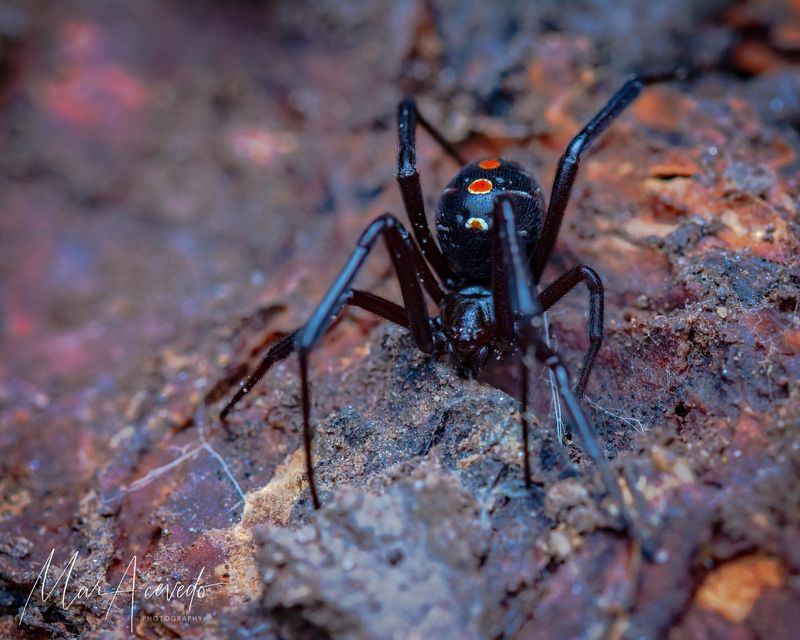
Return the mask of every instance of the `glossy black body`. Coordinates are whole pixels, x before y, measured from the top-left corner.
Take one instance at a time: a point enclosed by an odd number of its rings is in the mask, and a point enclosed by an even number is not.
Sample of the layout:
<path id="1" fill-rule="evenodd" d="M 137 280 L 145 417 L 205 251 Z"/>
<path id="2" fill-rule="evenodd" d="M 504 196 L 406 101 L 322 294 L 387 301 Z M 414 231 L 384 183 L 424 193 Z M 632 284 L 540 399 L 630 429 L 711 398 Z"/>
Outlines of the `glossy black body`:
<path id="1" fill-rule="evenodd" d="M 525 245 L 526 252 L 533 251 L 540 238 L 545 207 L 543 192 L 538 183 L 517 163 L 501 159 L 489 158 L 469 163 L 458 172 L 443 190 L 438 206 L 436 218 L 436 231 L 442 251 L 459 281 L 472 284 L 491 284 L 491 266 L 490 255 L 492 216 L 495 198 L 500 194 L 505 194 L 513 200 L 517 226 Z M 472 193 L 468 187 L 477 181 L 486 181 L 492 185 L 491 191 Z M 471 219 L 484 220 L 487 224 L 486 230 L 467 227 L 467 221 Z M 496 168 L 482 168 L 481 164 Z"/>
<path id="2" fill-rule="evenodd" d="M 513 340 L 499 345 L 494 300 L 492 293 L 492 232 L 496 197 L 502 194 L 513 203 L 516 225 L 526 253 L 533 251 L 539 240 L 544 212 L 544 197 L 540 186 L 519 164 L 502 159 L 487 158 L 469 163 L 463 167 L 444 188 L 437 207 L 436 226 L 437 238 L 457 284 L 442 301 L 440 315 L 434 319 L 437 352 L 448 354 L 455 369 L 461 375 L 469 377 L 476 375 L 490 357 L 506 355 L 513 347 Z"/>

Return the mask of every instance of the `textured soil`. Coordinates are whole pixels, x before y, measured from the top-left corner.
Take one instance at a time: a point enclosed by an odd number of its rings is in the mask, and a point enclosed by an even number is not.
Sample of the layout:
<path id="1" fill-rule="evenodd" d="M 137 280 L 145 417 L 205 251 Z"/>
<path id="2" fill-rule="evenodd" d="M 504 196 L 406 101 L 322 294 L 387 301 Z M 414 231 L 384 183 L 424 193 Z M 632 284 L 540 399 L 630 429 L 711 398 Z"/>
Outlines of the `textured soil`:
<path id="1" fill-rule="evenodd" d="M 27 638 L 792 638 L 800 625 L 800 3 L 623 0 L 616 2 L 0 2 L 0 637 Z M 698 78 L 650 87 L 586 156 L 544 285 L 582 263 L 594 267 L 606 283 L 606 337 L 583 405 L 659 551 L 646 563 L 625 534 L 615 506 L 577 439 L 560 437 L 546 372 L 537 371 L 533 391 L 532 490 L 522 484 L 518 402 L 510 363 L 497 363 L 476 381 L 420 353 L 406 331 L 357 312 L 345 314 L 313 356 L 314 455 L 323 509 L 314 513 L 304 475 L 297 366 L 294 358 L 278 365 L 232 414 L 227 432 L 218 411 L 267 346 L 305 321 L 369 220 L 388 210 L 404 219 L 394 176 L 396 155 L 395 104 L 411 94 L 467 158 L 509 157 L 531 168 L 548 192 L 557 159 L 570 139 L 632 71 L 663 71 L 687 63 L 709 66 Z M 586 346 L 586 292 L 575 291 L 549 314 L 552 337 L 573 372 Z M 109 595 L 79 596 L 71 606 L 35 595 L 25 605 L 49 553 L 54 550 L 48 590 L 77 550 L 66 600 L 81 588 L 112 590 L 136 577 L 138 592 L 109 610 Z M 417 154 L 429 207 L 457 168 L 422 131 Z M 359 287 L 399 299 L 388 258 L 380 248 L 359 280 Z M 210 585 L 202 598 L 145 597 L 144 585 L 202 580 Z"/>

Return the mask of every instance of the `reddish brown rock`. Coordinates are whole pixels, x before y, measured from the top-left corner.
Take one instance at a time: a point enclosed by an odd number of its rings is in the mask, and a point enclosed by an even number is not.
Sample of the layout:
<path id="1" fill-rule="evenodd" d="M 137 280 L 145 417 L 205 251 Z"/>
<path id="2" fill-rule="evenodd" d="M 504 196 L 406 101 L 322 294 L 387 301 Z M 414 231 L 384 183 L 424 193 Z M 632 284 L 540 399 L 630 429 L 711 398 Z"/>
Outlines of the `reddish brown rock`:
<path id="1" fill-rule="evenodd" d="M 93 0 L 32 4 L 0 0 L 0 508 L 0 635 L 16 638 L 58 637 L 151 638 L 388 637 L 386 632 L 447 637 L 792 637 L 798 625 L 800 417 L 800 265 L 797 2 L 549 3 L 162 3 L 146 1 L 111 6 Z M 643 563 L 622 533 L 614 508 L 579 443 L 559 444 L 545 376 L 536 377 L 532 492 L 523 491 L 518 433 L 516 381 L 502 363 L 477 381 L 465 381 L 418 352 L 405 332 L 356 313 L 342 320 L 313 357 L 315 459 L 325 508 L 313 514 L 303 474 L 296 362 L 280 364 L 233 414 L 228 435 L 216 418 L 221 403 L 267 345 L 304 322 L 368 220 L 387 210 L 402 213 L 394 178 L 394 107 L 403 93 L 414 93 L 423 109 L 470 157 L 503 156 L 519 160 L 538 174 L 546 191 L 562 148 L 631 70 L 716 60 L 728 49 L 728 66 L 690 81 L 651 88 L 585 157 L 546 283 L 576 264 L 592 265 L 606 281 L 606 336 L 585 407 L 616 469 L 638 493 L 659 548 L 655 563 Z M 58 574 L 78 550 L 68 596 L 97 583 L 108 590 L 138 577 L 133 621 L 120 599 L 107 617 L 108 596 L 82 597 L 70 608 L 32 598 L 21 626 L 19 616 L 51 548 Z M 584 294 L 578 292 L 550 314 L 553 334 L 573 371 L 586 344 Z M 430 202 L 455 169 L 425 135 L 419 134 L 419 163 Z M 187 584 L 201 576 L 211 586 L 201 599 L 145 597 L 144 586 Z M 359 285 L 397 297 L 386 256 L 372 260 Z"/>

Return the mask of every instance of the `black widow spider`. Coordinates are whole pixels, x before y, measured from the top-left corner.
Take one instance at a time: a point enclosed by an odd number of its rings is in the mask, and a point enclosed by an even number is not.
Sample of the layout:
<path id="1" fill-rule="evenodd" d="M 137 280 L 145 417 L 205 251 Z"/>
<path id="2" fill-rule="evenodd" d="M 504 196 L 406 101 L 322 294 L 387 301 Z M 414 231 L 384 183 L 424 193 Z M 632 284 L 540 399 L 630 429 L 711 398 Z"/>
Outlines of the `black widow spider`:
<path id="1" fill-rule="evenodd" d="M 546 214 L 544 196 L 538 183 L 517 163 L 493 158 L 466 163 L 455 149 L 417 110 L 414 100 L 405 100 L 398 107 L 399 154 L 397 179 L 416 242 L 397 218 L 388 212 L 374 220 L 362 234 L 353 253 L 307 323 L 275 344 L 221 411 L 222 421 L 273 365 L 297 350 L 300 365 L 305 465 L 313 507 L 320 507 L 313 469 L 308 360 L 311 351 L 346 304 L 359 307 L 410 330 L 420 351 L 434 355 L 449 354 L 454 367 L 463 376 L 473 376 L 492 355 L 506 355 L 520 348 L 521 424 L 525 484 L 530 489 L 529 431 L 527 418 L 529 350 L 553 372 L 557 389 L 590 457 L 598 467 L 606 487 L 620 510 L 629 534 L 647 549 L 647 541 L 636 516 L 624 500 L 621 488 L 602 452 L 598 439 L 579 406 L 603 336 L 604 291 L 600 276 L 588 266 L 577 266 L 537 294 L 537 285 L 551 255 L 584 151 L 634 99 L 647 84 L 679 76 L 676 72 L 668 75 L 636 76 L 628 80 L 572 140 L 559 161 Z M 575 389 L 571 389 L 569 375 L 558 354 L 542 339 L 542 314 L 583 281 L 588 287 L 590 299 L 588 328 L 589 344 Z M 462 168 L 444 189 L 438 207 L 436 226 L 441 249 L 437 246 L 428 226 L 415 154 L 416 123 L 420 124 Z M 404 306 L 350 286 L 379 238 L 384 237 L 401 289 Z M 439 316 L 429 318 L 423 289 L 441 309 Z"/>

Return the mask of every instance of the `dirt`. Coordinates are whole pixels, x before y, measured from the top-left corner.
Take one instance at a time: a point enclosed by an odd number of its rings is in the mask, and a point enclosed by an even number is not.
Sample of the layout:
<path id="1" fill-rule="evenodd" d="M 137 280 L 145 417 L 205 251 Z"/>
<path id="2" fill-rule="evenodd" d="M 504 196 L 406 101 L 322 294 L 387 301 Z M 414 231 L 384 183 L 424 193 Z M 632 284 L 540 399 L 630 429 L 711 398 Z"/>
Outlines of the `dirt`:
<path id="1" fill-rule="evenodd" d="M 0 636 L 12 638 L 423 638 L 790 638 L 800 622 L 800 439 L 800 225 L 797 151 L 800 147 L 800 8 L 796 2 L 617 3 L 339 2 L 22 2 L 3 0 L 0 11 L 0 450 Z M 478 380 L 464 380 L 418 351 L 406 332 L 354 311 L 342 319 L 313 356 L 315 463 L 324 509 L 314 513 L 304 478 L 296 360 L 279 364 L 233 413 L 228 433 L 216 418 L 224 401 L 264 348 L 305 321 L 368 221 L 387 210 L 403 216 L 395 180 L 395 104 L 409 93 L 469 158 L 503 155 L 537 173 L 546 191 L 562 148 L 631 71 L 661 70 L 688 62 L 717 67 L 693 79 L 651 87 L 586 155 L 545 284 L 578 263 L 595 267 L 606 284 L 606 334 L 584 407 L 618 473 L 635 492 L 658 549 L 654 563 L 641 560 L 579 439 L 559 441 L 546 373 L 535 377 L 531 491 L 522 483 L 515 368 L 500 362 Z M 554 339 L 572 371 L 577 371 L 586 343 L 586 296 L 579 290 L 549 314 Z M 429 210 L 457 167 L 421 132 L 418 155 Z M 358 286 L 398 299 L 385 254 L 372 259 Z M 31 593 L 52 549 L 49 589 L 77 551 L 67 587 L 46 600 Z M 194 597 L 147 596 L 147 585 L 195 583 Z M 112 600 L 92 589 L 135 589 Z"/>

